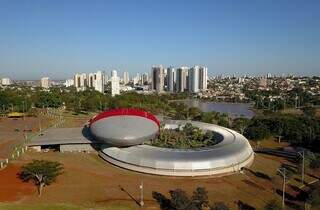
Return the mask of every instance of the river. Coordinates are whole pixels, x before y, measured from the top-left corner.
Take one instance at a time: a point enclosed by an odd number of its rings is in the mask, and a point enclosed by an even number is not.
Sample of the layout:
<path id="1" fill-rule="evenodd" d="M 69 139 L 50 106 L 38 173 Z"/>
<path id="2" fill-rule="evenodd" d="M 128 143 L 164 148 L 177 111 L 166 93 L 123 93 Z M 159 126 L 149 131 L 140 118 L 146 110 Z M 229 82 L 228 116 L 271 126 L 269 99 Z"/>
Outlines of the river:
<path id="1" fill-rule="evenodd" d="M 238 117 L 243 116 L 247 118 L 251 118 L 254 116 L 254 112 L 251 110 L 252 106 L 252 104 L 248 103 L 236 103 L 216 102 L 208 102 L 195 99 L 189 99 L 185 100 L 177 100 L 177 102 L 181 102 L 185 104 L 189 107 L 196 107 L 200 109 L 201 111 L 206 112 L 214 111 L 217 112 L 226 113 L 230 115 L 230 116 L 234 118 Z"/>

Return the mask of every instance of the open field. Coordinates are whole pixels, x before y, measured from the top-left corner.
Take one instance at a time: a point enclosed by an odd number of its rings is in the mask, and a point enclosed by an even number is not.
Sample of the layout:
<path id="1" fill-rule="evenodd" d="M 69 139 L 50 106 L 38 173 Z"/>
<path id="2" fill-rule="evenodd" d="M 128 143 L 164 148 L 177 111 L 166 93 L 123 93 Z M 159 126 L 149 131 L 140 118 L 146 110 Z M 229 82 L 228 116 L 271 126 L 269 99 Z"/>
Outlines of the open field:
<path id="1" fill-rule="evenodd" d="M 0 209 L 28 209 L 30 206 L 34 209 L 41 209 L 42 205 L 49 205 L 48 209 L 56 209 L 58 204 L 66 205 L 64 209 L 72 209 L 80 206 L 86 209 L 94 208 L 109 209 L 159 209 L 158 204 L 152 199 L 152 191 L 156 191 L 168 195 L 168 191 L 173 189 L 180 188 L 187 191 L 189 194 L 198 186 L 206 187 L 211 202 L 218 201 L 224 201 L 231 207 L 235 209 L 238 199 L 255 207 L 259 207 L 264 206 L 265 202 L 273 198 L 281 199 L 279 191 L 282 186 L 282 178 L 276 175 L 276 169 L 283 163 L 292 164 L 285 160 L 277 157 L 258 154 L 250 170 L 245 170 L 243 174 L 239 174 L 223 177 L 179 178 L 148 175 L 125 170 L 107 163 L 99 158 L 96 153 L 87 154 L 81 153 L 60 153 L 56 152 L 38 153 L 29 151 L 0 172 L 0 180 L 11 180 L 6 184 L 1 182 L 0 195 L 0 202 L 16 202 L 12 205 L 3 204 Z M 31 183 L 22 183 L 15 174 L 18 172 L 21 165 L 33 159 L 41 159 L 58 161 L 64 164 L 65 168 L 64 174 L 59 177 L 57 182 L 45 188 L 44 193 L 42 197 L 38 197 L 36 189 Z M 292 178 L 287 192 L 291 199 L 287 201 L 293 205 L 302 203 L 293 199 L 298 191 L 296 187 L 301 184 Z M 143 181 L 145 187 L 144 192 L 146 206 L 144 208 L 140 208 L 130 196 L 139 201 L 139 184 Z M 271 177 L 271 181 L 266 179 L 255 176 L 253 172 L 261 172 Z M 314 180 L 315 178 L 309 176 L 305 177 L 307 182 Z M 121 186 L 125 191 L 120 190 Z"/>
<path id="2" fill-rule="evenodd" d="M 91 119 L 95 114 L 95 113 L 82 114 L 74 115 L 72 112 L 68 111 L 64 111 L 63 114 L 62 114 L 65 120 L 65 121 L 62 126 L 63 127 L 81 127 Z"/>
<path id="3" fill-rule="evenodd" d="M 52 119 L 48 117 L 43 117 L 43 116 L 40 118 L 36 117 L 25 117 L 25 119 L 21 118 L 16 119 L 12 118 L 1 117 L 0 120 L 0 160 L 3 159 L 8 158 L 8 157 L 11 153 L 14 147 L 18 146 L 24 143 L 25 139 L 23 130 L 29 130 L 25 133 L 29 136 L 31 136 L 35 134 L 39 131 L 39 122 L 41 118 L 41 122 L 42 129 L 46 128 L 47 127 L 53 123 L 53 119 Z"/>

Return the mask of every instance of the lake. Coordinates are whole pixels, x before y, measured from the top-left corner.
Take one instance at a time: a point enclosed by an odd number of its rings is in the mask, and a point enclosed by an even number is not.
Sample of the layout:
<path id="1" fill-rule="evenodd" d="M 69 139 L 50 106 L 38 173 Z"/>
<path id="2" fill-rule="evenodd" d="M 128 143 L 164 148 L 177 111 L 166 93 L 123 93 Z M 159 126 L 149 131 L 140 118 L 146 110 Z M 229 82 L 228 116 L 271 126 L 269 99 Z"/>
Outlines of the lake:
<path id="1" fill-rule="evenodd" d="M 196 107 L 200 109 L 201 111 L 206 112 L 214 111 L 217 112 L 227 113 L 232 117 L 234 118 L 239 117 L 242 115 L 247 118 L 251 118 L 254 116 L 254 112 L 250 109 L 252 108 L 252 104 L 248 103 L 236 103 L 216 102 L 208 102 L 202 101 L 195 99 L 189 99 L 185 100 L 177 100 L 177 102 L 181 102 L 185 104 L 189 107 Z"/>

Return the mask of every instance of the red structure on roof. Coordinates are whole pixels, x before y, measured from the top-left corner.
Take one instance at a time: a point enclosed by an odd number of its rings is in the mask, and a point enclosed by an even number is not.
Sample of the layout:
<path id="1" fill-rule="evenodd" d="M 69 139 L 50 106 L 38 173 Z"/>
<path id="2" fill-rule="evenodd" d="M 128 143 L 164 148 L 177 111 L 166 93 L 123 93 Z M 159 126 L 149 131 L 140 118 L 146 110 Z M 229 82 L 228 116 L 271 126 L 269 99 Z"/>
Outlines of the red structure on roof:
<path id="1" fill-rule="evenodd" d="M 140 109 L 134 108 L 119 108 L 115 109 L 110 109 L 99 114 L 90 120 L 90 125 L 97 121 L 101 119 L 110 117 L 115 116 L 125 115 L 134 116 L 138 116 L 143 117 L 149 119 L 153 121 L 159 126 L 160 126 L 160 121 L 152 114 L 146 111 Z"/>

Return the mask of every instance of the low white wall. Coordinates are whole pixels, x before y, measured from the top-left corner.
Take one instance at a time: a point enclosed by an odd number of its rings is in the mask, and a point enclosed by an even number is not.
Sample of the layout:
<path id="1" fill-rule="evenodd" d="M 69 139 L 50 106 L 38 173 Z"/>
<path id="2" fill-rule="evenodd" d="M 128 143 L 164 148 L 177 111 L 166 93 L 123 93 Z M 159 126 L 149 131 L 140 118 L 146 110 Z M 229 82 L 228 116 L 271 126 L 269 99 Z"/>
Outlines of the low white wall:
<path id="1" fill-rule="evenodd" d="M 182 176 L 186 177 L 203 176 L 210 176 L 212 175 L 221 176 L 229 174 L 232 174 L 240 172 L 241 168 L 245 167 L 249 167 L 253 162 L 254 158 L 254 153 L 251 154 L 248 159 L 238 164 L 225 167 L 221 168 L 213 168 L 209 170 L 193 170 L 195 171 L 189 170 L 169 170 L 153 168 L 149 168 L 130 164 L 119 161 L 103 153 L 104 152 L 99 152 L 99 155 L 105 160 L 113 164 L 114 165 L 127 169 L 138 172 L 150 174 L 168 176 Z"/>

